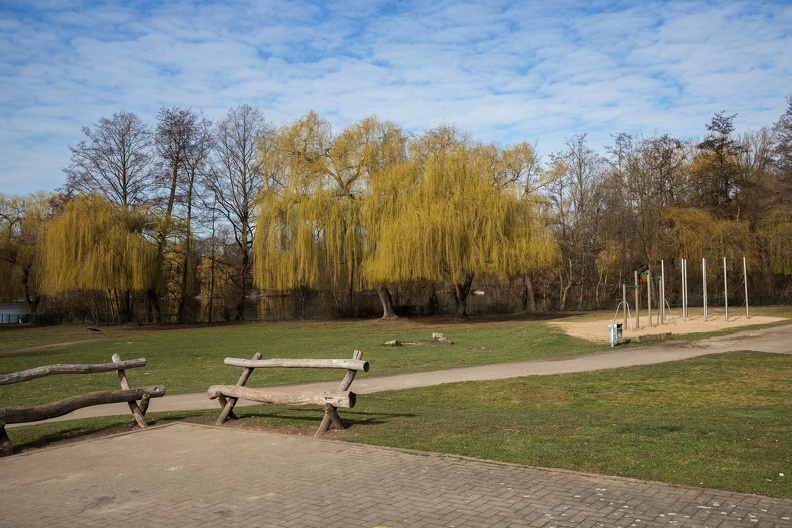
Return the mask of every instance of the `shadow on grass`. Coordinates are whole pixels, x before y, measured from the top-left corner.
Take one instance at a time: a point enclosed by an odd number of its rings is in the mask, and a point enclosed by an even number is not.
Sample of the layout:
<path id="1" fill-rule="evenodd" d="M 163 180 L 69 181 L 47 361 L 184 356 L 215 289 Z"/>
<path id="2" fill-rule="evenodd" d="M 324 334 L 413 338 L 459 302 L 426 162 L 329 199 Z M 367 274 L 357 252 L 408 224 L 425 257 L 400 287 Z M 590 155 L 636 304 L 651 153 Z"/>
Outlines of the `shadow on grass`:
<path id="1" fill-rule="evenodd" d="M 268 408 L 258 411 L 248 406 L 244 411 L 237 412 L 238 420 L 230 420 L 225 424 L 238 424 L 242 426 L 259 426 L 264 430 L 270 429 L 276 431 L 280 428 L 287 428 L 302 426 L 314 429 L 321 423 L 323 411 L 314 409 L 290 408 L 283 408 L 275 410 Z M 418 417 L 418 414 L 410 413 L 355 412 L 345 411 L 341 409 L 339 413 L 341 419 L 347 429 L 358 427 L 385 425 L 396 419 Z M 216 413 L 212 418 L 216 418 Z"/>
<path id="2" fill-rule="evenodd" d="M 141 430 L 132 418 L 127 416 L 112 416 L 68 421 L 61 421 L 8 428 L 6 429 L 16 454 L 33 450 L 70 444 L 74 442 L 101 438 Z M 307 408 L 278 408 L 250 406 L 235 410 L 238 418 L 227 421 L 223 426 L 233 428 L 262 431 L 283 434 L 313 435 L 321 422 L 323 414 L 321 409 Z M 147 414 L 146 419 L 149 426 L 183 422 L 204 425 L 214 425 L 220 412 L 212 410 L 200 410 Z M 344 412 L 342 409 L 339 413 L 347 431 L 353 428 L 383 425 L 400 418 L 415 418 L 417 414 L 354 412 Z"/>
<path id="3" fill-rule="evenodd" d="M 450 315 L 415 316 L 403 317 L 403 319 L 412 323 L 432 325 L 435 326 L 439 324 L 484 324 L 514 322 L 540 322 L 554 320 L 562 320 L 571 317 L 594 313 L 593 312 L 575 311 L 570 311 L 566 312 L 519 312 L 503 314 L 469 314 L 463 319 Z"/>

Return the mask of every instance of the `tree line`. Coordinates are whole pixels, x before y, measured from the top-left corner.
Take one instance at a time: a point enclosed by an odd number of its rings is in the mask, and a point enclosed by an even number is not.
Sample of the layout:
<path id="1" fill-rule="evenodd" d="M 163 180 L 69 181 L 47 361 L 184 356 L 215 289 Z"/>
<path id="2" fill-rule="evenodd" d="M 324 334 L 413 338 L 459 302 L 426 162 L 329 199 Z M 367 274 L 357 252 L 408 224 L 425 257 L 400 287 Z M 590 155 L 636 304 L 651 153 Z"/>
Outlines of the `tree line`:
<path id="1" fill-rule="evenodd" d="M 314 112 L 275 128 L 250 104 L 234 107 L 216 124 L 189 108 L 162 108 L 151 128 L 134 113 L 120 112 L 82 129 L 84 139 L 71 147 L 64 188 L 25 196 L 0 196 L 0 297 L 9 300 L 25 299 L 30 313 L 89 314 L 94 318 L 163 322 L 234 320 L 261 317 L 265 307 L 289 306 L 280 316 L 304 316 L 306 302 L 328 316 L 413 313 L 468 315 L 472 292 L 484 293 L 490 311 L 610 308 L 620 299 L 622 284 L 632 284 L 634 272 L 665 265 L 670 276 L 679 271 L 680 258 L 688 259 L 689 274 L 699 271 L 701 259 L 727 259 L 728 268 L 740 277 L 745 256 L 752 295 L 774 303 L 789 295 L 792 280 L 792 95 L 786 111 L 774 124 L 737 135 L 732 114 L 715 113 L 700 140 L 681 140 L 666 134 L 647 137 L 619 133 L 599 152 L 588 145 L 586 134 L 570 137 L 562 149 L 542 161 L 528 141 L 506 146 L 483 143 L 452 125 L 442 125 L 411 135 L 394 123 L 372 115 L 337 132 Z"/>

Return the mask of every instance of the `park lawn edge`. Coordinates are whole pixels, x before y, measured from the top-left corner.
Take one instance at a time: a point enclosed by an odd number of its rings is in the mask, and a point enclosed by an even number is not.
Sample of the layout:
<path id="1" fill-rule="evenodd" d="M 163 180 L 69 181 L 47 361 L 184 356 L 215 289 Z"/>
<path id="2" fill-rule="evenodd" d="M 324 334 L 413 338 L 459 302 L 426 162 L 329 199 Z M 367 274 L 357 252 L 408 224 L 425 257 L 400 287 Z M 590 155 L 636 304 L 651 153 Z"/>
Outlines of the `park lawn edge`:
<path id="1" fill-rule="evenodd" d="M 552 400 L 533 409 L 543 417 L 538 429 L 520 440 L 511 428 L 523 425 L 532 413 L 523 402 L 514 401 L 509 391 L 522 390 L 526 378 L 483 382 L 467 382 L 365 395 L 354 409 L 340 412 L 351 428 L 333 432 L 323 438 L 526 465 L 610 475 L 677 485 L 708 487 L 728 491 L 792 498 L 792 481 L 776 475 L 792 473 L 792 446 L 777 440 L 792 435 L 792 388 L 775 388 L 771 380 L 792 372 L 792 357 L 752 352 L 709 355 L 673 363 L 576 374 L 545 376 L 529 382 L 546 390 Z M 659 414 L 638 405 L 621 403 L 625 412 L 642 410 L 641 421 L 627 418 L 608 400 L 632 389 L 643 402 L 658 398 L 657 372 L 667 372 L 669 376 L 683 370 L 694 372 L 675 376 L 699 376 L 709 392 L 693 396 L 710 398 L 718 404 L 709 409 L 699 406 L 693 410 L 676 407 L 662 409 Z M 131 417 L 119 416 L 9 428 L 9 437 L 23 450 L 62 443 L 63 439 L 88 438 L 135 429 Z M 312 436 L 321 417 L 320 410 L 310 407 L 253 406 L 239 409 L 240 420 L 226 426 Z M 734 383 L 719 393 L 730 372 L 741 372 L 742 378 L 766 378 L 761 387 L 749 389 L 746 398 L 758 394 L 774 405 L 722 405 L 735 397 Z M 219 410 L 152 413 L 149 417 L 154 424 L 178 421 L 213 424 Z M 599 440 L 614 452 L 595 456 L 596 464 L 585 463 L 593 452 L 565 446 L 569 454 L 559 454 L 559 445 L 572 434 L 584 434 L 591 442 Z M 453 409 L 448 406 L 461 394 L 470 393 L 472 387 L 485 387 L 487 393 L 497 393 L 498 404 L 482 396 Z M 636 457 L 648 445 L 647 459 L 655 461 L 648 467 L 634 469 L 612 461 L 622 456 L 635 463 Z M 690 440 L 709 440 L 704 452 L 694 449 L 687 460 L 674 458 Z M 740 428 L 768 429 L 773 422 L 781 422 L 759 440 L 740 438 Z M 518 451 L 532 442 L 553 457 L 527 458 Z M 706 474 L 709 461 L 728 461 L 724 466 L 732 476 L 724 480 L 722 471 Z M 713 428 L 708 419 L 710 412 L 717 412 L 724 422 L 723 428 Z M 428 417 L 428 421 L 404 419 L 384 420 L 383 415 Z M 600 422 L 583 423 L 598 413 Z M 566 401 L 565 405 L 553 405 L 552 398 Z M 542 429 L 558 429 L 555 437 Z M 611 426 L 601 420 L 607 421 L 622 416 Z M 679 388 L 679 379 L 667 384 Z M 764 421 L 753 423 L 759 413 Z M 491 446 L 508 446 L 500 451 Z M 711 378 L 701 378 L 703 370 Z M 791 403 L 779 406 L 781 400 Z"/>

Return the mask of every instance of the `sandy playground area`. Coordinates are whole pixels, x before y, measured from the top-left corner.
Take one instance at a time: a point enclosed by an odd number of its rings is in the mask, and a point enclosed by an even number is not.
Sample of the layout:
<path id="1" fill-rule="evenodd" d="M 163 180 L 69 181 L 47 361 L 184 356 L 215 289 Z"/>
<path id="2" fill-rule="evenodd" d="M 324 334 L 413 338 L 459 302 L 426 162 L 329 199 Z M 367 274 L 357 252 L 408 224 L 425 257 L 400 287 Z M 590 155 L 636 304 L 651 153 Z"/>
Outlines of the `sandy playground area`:
<path id="1" fill-rule="evenodd" d="M 702 314 L 690 315 L 686 321 L 678 314 L 670 315 L 666 314 L 666 321 L 662 324 L 658 324 L 658 314 L 653 311 L 651 327 L 645 312 L 640 315 L 640 328 L 636 328 L 635 314 L 631 319 L 631 323 L 624 324 L 624 318 L 621 312 L 615 321 L 611 318 L 597 321 L 575 322 L 556 322 L 550 323 L 563 329 L 567 334 L 585 339 L 590 341 L 607 343 L 609 338 L 609 325 L 615 322 L 623 324 L 622 330 L 623 340 L 644 336 L 659 336 L 665 334 L 685 334 L 717 331 L 725 329 L 736 329 L 753 325 L 765 324 L 784 320 L 784 318 L 763 316 L 751 316 L 747 319 L 744 311 L 732 313 L 730 309 L 728 322 L 724 313 L 710 314 L 705 322 Z"/>

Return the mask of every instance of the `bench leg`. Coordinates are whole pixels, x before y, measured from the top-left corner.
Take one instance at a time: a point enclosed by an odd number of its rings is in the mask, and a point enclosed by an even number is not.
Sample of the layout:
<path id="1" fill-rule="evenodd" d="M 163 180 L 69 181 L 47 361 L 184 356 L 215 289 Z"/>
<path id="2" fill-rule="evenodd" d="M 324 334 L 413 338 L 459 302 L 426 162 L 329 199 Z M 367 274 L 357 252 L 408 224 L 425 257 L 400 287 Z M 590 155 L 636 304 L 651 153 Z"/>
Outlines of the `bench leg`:
<path id="1" fill-rule="evenodd" d="M 218 399 L 223 407 L 221 413 L 216 422 L 216 425 L 222 425 L 229 419 L 237 419 L 237 416 L 233 413 L 233 409 L 238 399 L 233 397 L 230 397 L 226 399 L 224 395 L 219 395 Z"/>
<path id="2" fill-rule="evenodd" d="M 128 404 L 129 408 L 132 413 L 134 418 L 138 425 L 142 428 L 147 428 L 148 425 L 145 419 L 144 414 L 141 409 L 135 401 L 129 401 Z"/>
<path id="3" fill-rule="evenodd" d="M 138 406 L 142 414 L 145 416 L 146 413 L 149 405 L 150 399 L 150 395 L 145 393 L 142 397 Z"/>
<path id="4" fill-rule="evenodd" d="M 5 423 L 0 421 L 0 456 L 7 456 L 13 454 L 13 447 L 5 429 Z"/>
<path id="5" fill-rule="evenodd" d="M 135 401 L 128 401 L 128 406 L 134 417 L 138 425 L 142 428 L 147 428 L 148 425 L 145 419 L 145 414 L 147 410 L 150 398 L 150 394 L 143 394 L 139 404 Z"/>
<path id="6" fill-rule="evenodd" d="M 226 399 L 224 395 L 219 395 L 218 400 L 223 409 L 215 425 L 221 425 L 229 419 L 237 419 L 237 416 L 233 413 L 233 409 L 238 399 L 236 398 L 230 397 Z M 245 368 L 237 381 L 236 385 L 243 387 L 254 370 L 253 368 Z M 258 360 L 262 358 L 262 354 L 257 352 L 252 357 L 253 360 Z"/>
<path id="7" fill-rule="evenodd" d="M 314 437 L 326 432 L 330 429 L 331 425 L 338 429 L 344 429 L 346 428 L 341 419 L 335 407 L 331 405 L 324 405 L 325 413 L 321 423 Z"/>
<path id="8" fill-rule="evenodd" d="M 331 405 L 327 404 L 324 405 L 325 413 L 319 428 L 314 436 L 317 437 L 321 434 L 327 432 L 332 424 L 334 426 L 338 429 L 346 429 L 340 417 L 337 412 L 337 409 Z M 339 391 L 347 391 L 349 388 L 356 375 L 356 371 L 352 370 L 348 370 L 345 376 L 342 380 L 339 386 Z M 353 353 L 353 359 L 358 360 L 362 359 L 362 351 L 356 349 Z"/>
<path id="9" fill-rule="evenodd" d="M 220 394 L 219 394 L 217 398 L 220 405 L 221 409 L 224 409 L 228 403 L 228 401 L 225 396 L 226 395 Z M 232 419 L 236 420 L 238 418 L 233 411 L 232 409 L 228 414 L 226 418 L 226 420 Z M 233 404 L 232 407 L 233 409 Z"/>
<path id="10" fill-rule="evenodd" d="M 128 406 L 134 417 L 138 425 L 142 428 L 147 428 L 147 423 L 144 416 L 147 409 L 150 396 L 144 395 L 141 401 L 142 407 L 138 406 L 137 401 L 132 401 L 128 402 Z M 119 368 L 117 375 L 122 389 L 127 390 L 131 388 L 124 370 Z M 121 361 L 119 353 L 112 356 L 112 360 L 115 364 Z"/>

